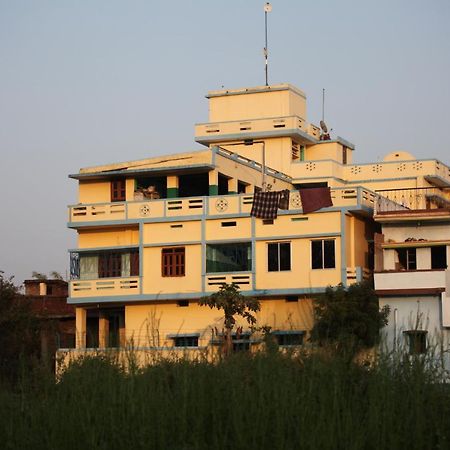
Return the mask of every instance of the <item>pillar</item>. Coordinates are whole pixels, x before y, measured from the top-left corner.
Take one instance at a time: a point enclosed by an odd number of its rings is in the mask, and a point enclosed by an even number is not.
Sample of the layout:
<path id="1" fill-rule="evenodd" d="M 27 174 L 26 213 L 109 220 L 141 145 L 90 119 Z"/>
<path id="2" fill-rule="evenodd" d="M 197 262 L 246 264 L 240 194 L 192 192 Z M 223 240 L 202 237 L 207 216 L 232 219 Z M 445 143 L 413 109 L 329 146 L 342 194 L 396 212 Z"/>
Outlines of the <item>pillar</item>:
<path id="1" fill-rule="evenodd" d="M 167 198 L 176 198 L 178 197 L 179 185 L 179 179 L 177 175 L 171 175 L 167 176 Z"/>
<path id="2" fill-rule="evenodd" d="M 108 346 L 109 325 L 109 321 L 104 311 L 99 311 L 99 348 L 107 348 Z"/>
<path id="3" fill-rule="evenodd" d="M 209 196 L 218 195 L 218 172 L 214 170 L 213 170 L 209 172 Z"/>
<path id="4" fill-rule="evenodd" d="M 87 318 L 87 313 L 86 309 L 77 307 L 76 310 L 76 349 L 82 349 L 86 348 L 86 334 L 87 328 L 86 330 L 87 324 L 86 320 Z"/>

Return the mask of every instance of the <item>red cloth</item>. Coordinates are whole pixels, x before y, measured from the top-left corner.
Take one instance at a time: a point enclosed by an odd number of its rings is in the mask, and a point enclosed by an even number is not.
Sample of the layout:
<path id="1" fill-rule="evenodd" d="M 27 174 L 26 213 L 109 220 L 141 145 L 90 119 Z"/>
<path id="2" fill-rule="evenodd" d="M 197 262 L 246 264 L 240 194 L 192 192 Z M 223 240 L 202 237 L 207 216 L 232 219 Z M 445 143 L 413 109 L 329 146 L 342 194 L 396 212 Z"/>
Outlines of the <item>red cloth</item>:
<path id="1" fill-rule="evenodd" d="M 300 194 L 302 206 L 303 213 L 307 214 L 321 209 L 321 208 L 333 206 L 329 187 L 322 187 L 320 188 L 314 188 L 300 189 Z"/>

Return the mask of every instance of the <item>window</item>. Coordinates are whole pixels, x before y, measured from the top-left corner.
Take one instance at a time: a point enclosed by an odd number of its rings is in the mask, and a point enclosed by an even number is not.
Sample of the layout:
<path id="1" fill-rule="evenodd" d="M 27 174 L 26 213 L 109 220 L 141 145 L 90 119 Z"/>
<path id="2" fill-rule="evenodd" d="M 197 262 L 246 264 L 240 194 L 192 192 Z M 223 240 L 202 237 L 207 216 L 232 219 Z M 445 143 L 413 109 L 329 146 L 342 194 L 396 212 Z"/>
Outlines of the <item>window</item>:
<path id="1" fill-rule="evenodd" d="M 115 277 L 121 277 L 121 254 L 113 252 L 107 252 L 99 255 L 98 260 L 98 278 Z"/>
<path id="2" fill-rule="evenodd" d="M 431 247 L 431 268 L 434 269 L 446 269 L 447 267 L 447 250 L 446 246 L 435 246 Z"/>
<path id="3" fill-rule="evenodd" d="M 169 336 L 174 342 L 174 347 L 198 347 L 198 343 L 199 335 L 195 334 L 196 335 L 181 335 Z"/>
<path id="4" fill-rule="evenodd" d="M 291 270 L 291 257 L 290 244 L 289 242 L 285 243 L 268 243 L 268 271 L 284 271 Z"/>
<path id="5" fill-rule="evenodd" d="M 233 351 L 234 353 L 239 352 L 248 352 L 250 349 L 251 342 L 250 341 L 250 334 L 248 333 L 244 333 L 239 335 L 235 334 L 232 335 L 232 341 Z"/>
<path id="6" fill-rule="evenodd" d="M 427 348 L 427 340 L 426 338 L 427 334 L 427 330 L 410 330 L 403 332 L 406 336 L 408 341 L 409 353 L 412 355 L 422 354 L 426 352 Z"/>
<path id="7" fill-rule="evenodd" d="M 248 184 L 242 181 L 238 180 L 237 189 L 238 187 L 238 194 L 244 194 L 246 193 L 246 189 L 248 185 Z"/>
<path id="8" fill-rule="evenodd" d="M 335 268 L 335 240 L 312 240 L 311 243 L 311 251 L 312 269 L 318 269 Z"/>
<path id="9" fill-rule="evenodd" d="M 278 345 L 286 347 L 295 346 L 299 346 L 303 344 L 303 340 L 304 332 L 302 331 L 296 331 L 276 331 L 273 333 L 277 340 Z"/>
<path id="10" fill-rule="evenodd" d="M 398 248 L 397 251 L 399 262 L 399 266 L 400 270 L 417 270 L 416 257 L 416 248 Z"/>
<path id="11" fill-rule="evenodd" d="M 162 277 L 170 277 L 185 276 L 185 247 L 176 247 L 174 248 L 166 248 L 162 249 Z"/>
<path id="12" fill-rule="evenodd" d="M 103 251 L 95 253 L 81 252 L 83 253 L 71 253 L 70 257 L 71 279 L 91 279 L 115 277 L 122 277 L 139 276 L 139 253 L 137 249 L 129 249 L 117 251 Z"/>
<path id="13" fill-rule="evenodd" d="M 211 244 L 206 246 L 206 273 L 212 273 L 228 272 L 251 271 L 252 269 L 251 252 L 251 243 L 235 243 L 231 244 Z"/>
<path id="14" fill-rule="evenodd" d="M 111 181 L 111 202 L 121 201 L 125 201 L 126 199 L 126 180 L 124 179 L 117 179 L 119 180 L 115 180 Z"/>

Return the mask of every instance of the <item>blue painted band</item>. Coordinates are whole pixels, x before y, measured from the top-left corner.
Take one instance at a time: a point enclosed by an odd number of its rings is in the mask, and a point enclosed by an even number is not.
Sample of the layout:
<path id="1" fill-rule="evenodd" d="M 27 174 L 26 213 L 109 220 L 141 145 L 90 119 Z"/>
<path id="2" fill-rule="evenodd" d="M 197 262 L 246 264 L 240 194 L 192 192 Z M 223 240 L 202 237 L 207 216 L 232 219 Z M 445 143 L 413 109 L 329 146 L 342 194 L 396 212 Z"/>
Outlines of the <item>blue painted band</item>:
<path id="1" fill-rule="evenodd" d="M 173 301 L 193 299 L 199 299 L 205 296 L 204 292 L 197 292 L 193 293 L 179 293 L 157 294 L 150 294 L 123 296 L 113 296 L 91 297 L 77 298 L 69 297 L 66 303 L 75 305 L 109 303 L 124 304 L 152 302 L 165 301 Z M 269 297 L 291 295 L 299 295 L 306 296 L 324 293 L 326 289 L 325 285 L 324 287 L 281 289 L 271 289 L 259 290 L 241 291 L 242 295 L 248 296 Z M 215 291 L 206 291 L 207 296 Z"/>

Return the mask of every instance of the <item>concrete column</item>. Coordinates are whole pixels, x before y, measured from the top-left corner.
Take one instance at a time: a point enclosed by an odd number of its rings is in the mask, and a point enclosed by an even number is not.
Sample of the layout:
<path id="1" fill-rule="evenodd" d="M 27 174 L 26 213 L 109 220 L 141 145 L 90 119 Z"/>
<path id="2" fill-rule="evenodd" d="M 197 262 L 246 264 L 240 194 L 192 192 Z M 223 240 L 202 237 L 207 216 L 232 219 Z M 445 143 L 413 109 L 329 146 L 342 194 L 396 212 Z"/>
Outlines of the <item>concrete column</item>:
<path id="1" fill-rule="evenodd" d="M 431 249 L 430 247 L 426 247 L 420 248 L 420 247 L 416 249 L 416 254 L 417 268 L 418 270 L 423 269 L 431 269 Z"/>
<path id="2" fill-rule="evenodd" d="M 120 315 L 119 320 L 119 343 L 120 347 L 124 347 L 126 345 L 125 326 L 125 319 L 124 315 Z"/>
<path id="3" fill-rule="evenodd" d="M 218 195 L 218 172 L 215 170 L 213 170 L 209 172 L 209 195 Z"/>
<path id="4" fill-rule="evenodd" d="M 77 307 L 76 310 L 76 349 L 82 349 L 86 348 L 86 337 L 87 325 L 86 321 L 87 317 L 87 313 L 86 309 Z"/>
<path id="5" fill-rule="evenodd" d="M 179 179 L 177 175 L 171 175 L 167 176 L 167 198 L 176 198 L 178 197 L 179 185 Z"/>
<path id="6" fill-rule="evenodd" d="M 238 182 L 237 178 L 230 178 L 228 181 L 228 188 L 229 194 L 237 194 L 238 190 Z"/>
<path id="7" fill-rule="evenodd" d="M 99 314 L 99 348 L 107 348 L 108 346 L 109 325 L 109 321 L 105 313 L 106 312 L 100 311 Z"/>
<path id="8" fill-rule="evenodd" d="M 385 249 L 383 250 L 384 260 L 384 270 L 395 270 L 396 257 L 396 253 L 395 249 Z"/>
<path id="9" fill-rule="evenodd" d="M 40 282 L 39 285 L 39 294 L 40 296 L 44 296 L 47 295 L 47 286 L 45 282 Z"/>

